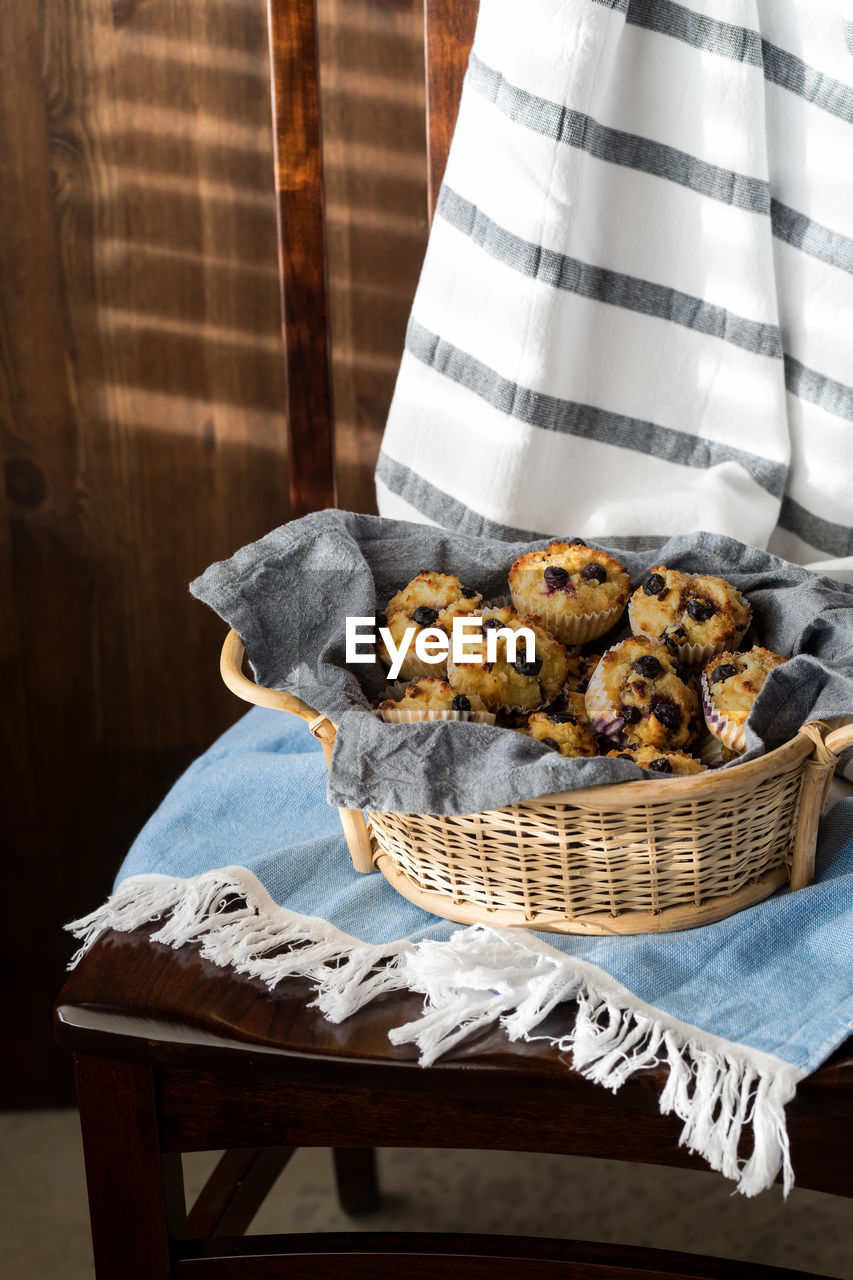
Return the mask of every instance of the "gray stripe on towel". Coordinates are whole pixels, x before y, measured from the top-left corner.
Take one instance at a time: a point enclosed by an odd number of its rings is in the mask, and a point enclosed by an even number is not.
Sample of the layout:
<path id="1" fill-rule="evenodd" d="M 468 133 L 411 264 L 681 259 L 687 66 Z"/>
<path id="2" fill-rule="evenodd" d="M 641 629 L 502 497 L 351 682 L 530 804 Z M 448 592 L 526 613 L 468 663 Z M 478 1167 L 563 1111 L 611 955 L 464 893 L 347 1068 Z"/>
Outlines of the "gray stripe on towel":
<path id="1" fill-rule="evenodd" d="M 782 358 L 782 341 L 778 326 L 749 319 L 681 291 L 640 278 L 589 264 L 523 239 L 492 220 L 477 207 L 447 186 L 442 186 L 436 210 L 439 215 L 492 257 L 519 273 L 563 291 L 627 310 L 670 322 L 732 344 L 755 354 L 778 359 Z"/>
<path id="2" fill-rule="evenodd" d="M 765 79 L 811 103 L 818 108 L 848 123 L 853 123 L 853 88 L 849 85 L 823 74 L 794 55 L 773 45 L 766 41 L 762 41 Z"/>
<path id="3" fill-rule="evenodd" d="M 826 520 L 809 511 L 786 494 L 783 498 L 778 522 L 781 527 L 793 533 L 811 546 L 834 557 L 844 557 L 853 554 L 853 528 Z"/>
<path id="4" fill-rule="evenodd" d="M 503 115 L 525 128 L 584 151 L 597 159 L 679 184 L 699 194 L 754 213 L 770 213 L 773 235 L 808 254 L 845 271 L 853 271 L 853 240 L 772 199 L 766 181 L 715 166 L 665 144 L 604 126 L 588 116 L 518 88 L 472 53 L 466 81 L 474 91 L 494 104 Z"/>
<path id="5" fill-rule="evenodd" d="M 848 122 L 853 122 L 853 89 L 847 84 L 819 71 L 794 54 L 763 39 L 758 31 L 713 18 L 670 0 L 630 0 L 625 16 L 626 23 L 679 40 L 696 48 L 737 62 L 762 68 L 766 80 L 792 93 L 822 110 Z"/>
<path id="6" fill-rule="evenodd" d="M 758 31 L 711 17 L 669 0 L 630 0 L 626 14 L 627 23 L 673 38 L 699 49 L 739 62 L 762 67 L 762 38 Z"/>
<path id="7" fill-rule="evenodd" d="M 376 477 L 392 492 L 439 525 L 467 535 L 497 538 L 506 541 L 533 541 L 547 535 L 498 523 L 479 514 L 408 467 L 380 451 L 375 470 Z"/>
<path id="8" fill-rule="evenodd" d="M 768 214 L 770 207 L 769 186 L 763 179 L 737 173 L 703 161 L 674 147 L 600 124 L 592 117 L 521 89 L 505 79 L 502 74 L 471 54 L 466 80 L 473 90 L 494 104 L 502 114 L 521 126 L 562 143 L 585 151 L 597 159 L 675 182 L 712 199 L 759 214 Z"/>
<path id="9" fill-rule="evenodd" d="M 469 390 L 500 412 L 536 427 L 627 449 L 681 465 L 705 469 L 730 463 L 740 466 L 756 483 L 778 498 L 783 494 L 787 470 L 786 466 L 749 452 L 647 421 L 615 413 L 590 405 L 562 399 L 524 387 L 505 378 L 485 364 L 423 327 L 411 316 L 406 337 L 406 348 L 416 359 Z"/>
<path id="10" fill-rule="evenodd" d="M 776 237 L 809 255 L 849 273 L 853 273 L 853 239 L 810 219 L 805 215 L 771 198 L 771 218 L 773 233 Z"/>
<path id="11" fill-rule="evenodd" d="M 569 528 L 556 532 L 526 530 L 493 521 L 479 514 L 408 467 L 380 451 L 375 472 L 377 478 L 393 493 L 440 526 L 468 535 L 497 538 L 506 541 L 536 541 L 546 537 L 575 537 L 575 531 Z M 617 534 L 608 539 L 608 545 L 626 550 L 643 551 L 659 548 L 667 539 L 667 535 L 625 535 Z"/>
<path id="12" fill-rule="evenodd" d="M 791 394 L 815 404 L 834 416 L 843 418 L 853 422 L 853 388 L 818 372 L 804 365 L 790 354 L 784 356 L 786 388 Z"/>

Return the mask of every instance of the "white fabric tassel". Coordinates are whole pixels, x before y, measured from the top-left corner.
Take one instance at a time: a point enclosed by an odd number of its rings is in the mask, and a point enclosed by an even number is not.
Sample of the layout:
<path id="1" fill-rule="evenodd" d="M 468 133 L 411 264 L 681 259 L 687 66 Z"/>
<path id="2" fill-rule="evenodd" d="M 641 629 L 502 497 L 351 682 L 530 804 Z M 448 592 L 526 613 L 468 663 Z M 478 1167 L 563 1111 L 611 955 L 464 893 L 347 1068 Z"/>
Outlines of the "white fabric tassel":
<path id="1" fill-rule="evenodd" d="M 176 948 L 193 942 L 199 946 L 200 954 L 217 965 L 263 981 L 271 989 L 287 977 L 306 977 L 317 985 L 315 1004 L 331 1022 L 340 1022 L 382 992 L 403 988 L 398 959 L 412 946 L 404 940 L 382 947 L 358 942 L 322 920 L 298 915 L 276 905 L 253 875 L 241 868 L 229 868 L 182 881 L 154 875 L 132 877 L 122 883 L 108 902 L 88 916 L 65 926 L 83 944 L 68 965 L 72 968 L 106 930 L 129 931 L 167 916 L 163 927 L 151 934 L 151 939 Z"/>
<path id="2" fill-rule="evenodd" d="M 165 912 L 173 912 L 179 908 L 187 889 L 187 881 L 161 876 L 143 877 L 143 883 L 123 882 L 108 901 L 88 915 L 65 927 L 83 944 L 68 963 L 72 969 L 103 933 L 112 929 L 121 932 L 131 931 L 153 921 L 159 920 Z"/>
<path id="3" fill-rule="evenodd" d="M 448 942 L 402 940 L 376 946 L 350 937 L 323 920 L 299 915 L 277 905 L 252 873 L 236 866 L 183 881 L 150 874 L 125 880 L 103 907 L 66 927 L 83 943 L 71 962 L 72 967 L 106 929 L 126 931 L 166 918 L 152 938 L 173 947 L 195 942 L 204 958 L 275 986 L 286 977 L 304 976 L 317 986 L 314 1004 L 331 1022 L 339 1022 L 385 991 L 410 990 L 425 995 L 421 1017 L 388 1033 L 393 1044 L 416 1043 L 422 1066 L 428 1066 L 475 1032 L 498 1023 L 511 1040 L 534 1039 L 534 1031 L 557 1006 L 573 998 L 578 1002 L 574 1023 L 564 1035 L 539 1037 L 572 1054 L 573 1067 L 587 1078 L 616 1092 L 635 1072 L 665 1064 L 669 1074 L 659 1102 L 661 1113 L 674 1113 L 684 1122 L 680 1142 L 737 1183 L 737 1190 L 750 1197 L 771 1185 L 781 1168 L 786 1196 L 793 1185 L 784 1109 L 804 1073 L 785 1062 L 678 1021 L 644 1003 L 598 967 L 556 951 L 534 936 L 479 925 L 457 931 Z M 753 1150 L 747 1159 L 737 1155 L 742 1135 L 751 1129 Z"/>
<path id="4" fill-rule="evenodd" d="M 685 1124 L 679 1141 L 737 1183 L 737 1190 L 750 1197 L 772 1184 L 781 1167 L 786 1196 L 793 1183 L 783 1111 L 803 1073 L 790 1065 L 676 1021 L 642 1003 L 597 967 L 552 950 L 536 939 L 476 926 L 456 933 L 448 943 L 424 942 L 404 957 L 405 985 L 427 996 L 423 1017 L 389 1033 L 393 1043 L 416 1043 L 424 1066 L 430 1064 L 470 1033 L 498 1018 L 510 1039 L 531 1039 L 533 1030 L 560 1001 L 577 998 L 575 1025 L 563 1036 L 544 1037 L 562 1050 L 571 1050 L 573 1067 L 587 1078 L 614 1091 L 639 1070 L 666 1065 L 669 1074 L 659 1103 L 662 1114 L 675 1113 Z M 751 1128 L 754 1147 L 748 1159 L 737 1156 L 743 1132 Z"/>

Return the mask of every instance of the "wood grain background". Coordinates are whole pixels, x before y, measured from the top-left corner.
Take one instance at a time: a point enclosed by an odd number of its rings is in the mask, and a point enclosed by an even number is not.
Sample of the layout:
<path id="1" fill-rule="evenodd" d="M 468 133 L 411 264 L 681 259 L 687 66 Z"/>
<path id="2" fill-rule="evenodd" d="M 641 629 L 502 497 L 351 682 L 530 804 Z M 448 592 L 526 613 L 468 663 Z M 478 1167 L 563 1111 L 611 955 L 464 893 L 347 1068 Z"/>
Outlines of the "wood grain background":
<path id="1" fill-rule="evenodd" d="M 101 901 L 134 834 L 182 768 L 243 710 L 220 684 L 216 663 L 224 627 L 186 592 L 191 577 L 287 518 L 287 478 L 265 4 L 255 0 L 3 0 L 0 22 L 0 427 L 3 458 L 0 573 L 5 911 L 0 937 L 11 1029 L 2 1063 L 0 1106 L 53 1105 L 71 1098 L 68 1062 L 52 1045 L 50 1007 L 72 948 L 60 924 Z M 426 239 L 422 0 L 320 0 L 321 44 L 340 503 L 353 509 L 373 510 L 372 471 Z"/>

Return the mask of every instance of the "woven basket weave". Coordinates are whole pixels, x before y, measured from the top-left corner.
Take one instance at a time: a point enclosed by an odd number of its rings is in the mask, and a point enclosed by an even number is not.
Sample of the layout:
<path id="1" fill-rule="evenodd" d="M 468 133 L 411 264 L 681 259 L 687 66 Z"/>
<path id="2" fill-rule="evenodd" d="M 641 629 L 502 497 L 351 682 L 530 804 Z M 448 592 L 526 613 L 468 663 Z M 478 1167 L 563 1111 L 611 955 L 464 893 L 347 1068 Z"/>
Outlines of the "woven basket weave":
<path id="1" fill-rule="evenodd" d="M 810 723 L 783 747 L 724 772 L 601 786 L 558 793 L 471 815 L 457 816 L 370 812 L 367 825 L 360 811 L 341 809 L 341 818 L 354 866 L 360 871 L 380 870 L 398 892 L 421 907 L 451 920 L 567 932 L 603 934 L 657 932 L 688 928 L 720 919 L 763 899 L 787 881 L 799 889 L 812 879 L 818 821 L 840 751 L 853 743 L 853 724 L 830 731 L 826 724 Z M 223 645 L 221 669 L 224 682 L 242 699 L 303 716 L 330 759 L 336 729 L 326 717 L 290 694 L 257 686 L 242 673 L 244 649 L 233 630 Z"/>

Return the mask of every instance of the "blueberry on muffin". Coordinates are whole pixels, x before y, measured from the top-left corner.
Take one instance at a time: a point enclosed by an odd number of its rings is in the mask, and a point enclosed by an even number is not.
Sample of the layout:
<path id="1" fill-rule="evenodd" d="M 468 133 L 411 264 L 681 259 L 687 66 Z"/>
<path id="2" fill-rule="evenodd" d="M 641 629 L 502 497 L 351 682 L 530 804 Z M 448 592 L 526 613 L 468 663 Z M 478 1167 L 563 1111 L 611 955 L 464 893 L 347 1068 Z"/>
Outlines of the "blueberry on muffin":
<path id="1" fill-rule="evenodd" d="M 483 600 L 480 594 L 462 585 L 456 576 L 425 569 L 391 598 L 385 610 L 386 624 L 397 647 L 401 644 L 407 628 L 414 628 L 415 633 L 400 669 L 400 676 L 405 679 L 414 679 L 419 676 L 431 676 L 445 677 L 447 673 L 446 662 L 426 663 L 417 657 L 415 646 L 418 633 L 424 629 L 438 628 L 450 636 L 453 617 L 459 614 L 470 614 L 479 610 Z M 390 668 L 392 659 L 381 637 L 377 645 L 380 659 Z"/>
<path id="2" fill-rule="evenodd" d="M 565 682 L 567 671 L 567 656 L 564 647 L 540 626 L 528 619 L 519 618 L 513 609 L 505 607 L 483 612 L 483 628 L 481 636 L 471 635 L 466 644 L 466 649 L 472 660 L 457 665 L 451 656 L 448 660 L 448 679 L 456 690 L 467 695 L 477 694 L 490 710 L 520 710 L 535 711 L 554 699 Z M 518 639 L 514 654 L 508 649 L 506 636 L 501 634 L 502 630 L 517 631 L 525 628 L 533 633 L 535 644 L 534 654 L 529 659 L 523 637 Z M 488 632 L 495 631 L 494 661 L 489 661 Z"/>
<path id="3" fill-rule="evenodd" d="M 569 709 L 562 711 L 545 710 L 530 715 L 528 724 L 530 736 L 566 757 L 589 757 L 598 755 L 596 734 L 586 713 L 583 694 L 568 695 Z"/>
<path id="4" fill-rule="evenodd" d="M 494 723 L 494 717 L 476 694 L 465 695 L 456 691 L 448 681 L 439 677 L 421 677 L 407 686 L 400 700 L 386 699 L 378 706 L 383 719 L 400 722 L 433 719 L 477 720 L 486 723 Z"/>
<path id="5" fill-rule="evenodd" d="M 736 647 L 748 629 L 751 618 L 751 606 L 738 590 L 724 579 L 705 575 L 692 575 L 657 565 L 630 598 L 628 613 L 632 633 L 663 641 L 684 665 L 695 666 L 707 660 L 714 653 Z"/>
<path id="6" fill-rule="evenodd" d="M 608 757 L 626 759 L 659 776 L 687 776 L 706 771 L 706 766 L 698 759 L 689 754 L 678 751 L 661 751 L 654 747 L 644 746 L 608 751 Z"/>
<path id="7" fill-rule="evenodd" d="M 746 747 L 745 726 L 755 700 L 771 670 L 785 662 L 786 658 L 760 646 L 756 646 L 745 652 L 724 652 L 717 654 L 705 664 L 701 677 L 702 706 L 708 730 L 730 751 L 742 753 Z"/>
<path id="8" fill-rule="evenodd" d="M 647 746 L 670 751 L 684 747 L 693 739 L 701 722 L 700 704 L 696 693 L 683 678 L 677 662 L 664 645 L 646 638 L 632 636 L 606 650 L 590 682 L 585 697 L 586 707 L 595 729 L 617 747 Z"/>
<path id="9" fill-rule="evenodd" d="M 623 612 L 631 591 L 631 581 L 623 566 L 610 555 L 576 540 L 572 542 L 553 541 L 544 550 L 526 553 L 517 559 L 510 570 L 509 581 L 514 606 L 521 617 L 533 619 L 565 644 L 579 644 L 602 635 L 613 626 Z"/>

